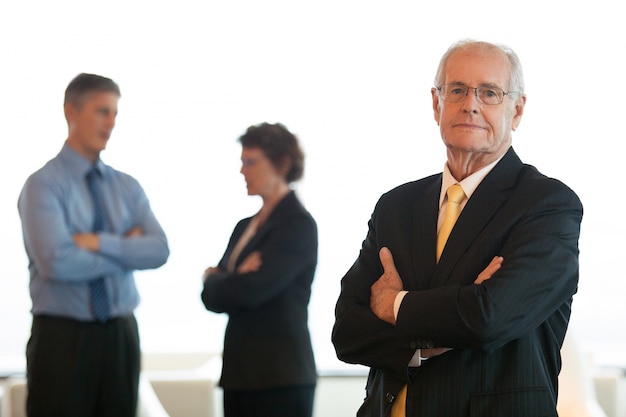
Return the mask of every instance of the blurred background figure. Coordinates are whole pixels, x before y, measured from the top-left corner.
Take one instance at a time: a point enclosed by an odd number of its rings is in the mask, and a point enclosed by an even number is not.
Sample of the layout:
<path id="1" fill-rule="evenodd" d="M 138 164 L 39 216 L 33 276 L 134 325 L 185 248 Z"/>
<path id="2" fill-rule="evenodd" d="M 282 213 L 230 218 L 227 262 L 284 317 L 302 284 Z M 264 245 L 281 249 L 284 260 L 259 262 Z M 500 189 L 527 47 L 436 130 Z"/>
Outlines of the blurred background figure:
<path id="1" fill-rule="evenodd" d="M 239 139 L 242 146 L 242 172 L 246 182 L 248 194 L 261 196 L 263 203 L 262 208 L 253 216 L 242 220 L 236 225 L 224 254 L 217 267 L 210 267 L 205 271 L 202 301 L 208 310 L 229 315 L 223 350 L 223 366 L 220 384 L 224 391 L 224 417 L 244 416 L 311 417 L 317 376 L 308 327 L 308 306 L 317 260 L 318 239 L 316 222 L 299 201 L 289 185 L 303 177 L 304 157 L 296 137 L 282 125 L 264 123 L 249 128 Z"/>
<path id="2" fill-rule="evenodd" d="M 99 156 L 107 145 L 115 125 L 121 89 L 111 79 L 93 74 L 80 74 L 69 83 L 65 93 L 64 111 L 68 126 L 68 136 L 59 154 L 28 178 L 19 197 L 18 208 L 22 222 L 23 238 L 29 262 L 32 309 L 32 331 L 27 347 L 27 377 L 28 389 L 27 412 L 29 417 L 134 417 L 137 409 L 140 362 L 139 334 L 134 312 L 140 301 L 132 271 L 159 268 L 169 257 L 168 239 L 151 209 L 148 199 L 141 186 L 134 178 L 103 163 Z"/>

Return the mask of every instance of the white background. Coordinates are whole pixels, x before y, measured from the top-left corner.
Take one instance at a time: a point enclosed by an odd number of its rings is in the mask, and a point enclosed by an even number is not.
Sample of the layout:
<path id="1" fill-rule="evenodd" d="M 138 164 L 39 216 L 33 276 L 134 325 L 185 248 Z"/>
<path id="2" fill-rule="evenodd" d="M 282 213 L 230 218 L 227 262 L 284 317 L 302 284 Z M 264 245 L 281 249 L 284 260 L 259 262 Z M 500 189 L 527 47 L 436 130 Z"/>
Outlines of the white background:
<path id="1" fill-rule="evenodd" d="M 283 123 L 298 135 L 307 156 L 305 178 L 297 192 L 317 220 L 320 234 L 319 264 L 310 305 L 310 325 L 320 370 L 350 369 L 337 360 L 329 337 L 340 279 L 356 258 L 373 206 L 381 193 L 396 185 L 441 171 L 446 156 L 431 112 L 430 90 L 439 58 L 451 43 L 467 37 L 507 44 L 517 51 L 525 68 L 528 101 L 522 124 L 514 136 L 514 147 L 524 161 L 535 165 L 545 174 L 561 179 L 578 193 L 585 207 L 580 247 L 581 274 L 572 323 L 598 361 L 626 365 L 626 284 L 623 270 L 625 222 L 610 222 L 609 210 L 620 198 L 611 196 L 611 187 L 623 183 L 624 151 L 624 90 L 626 31 L 618 0 L 471 1 L 317 0 L 236 1 L 148 0 L 89 1 L 3 0 L 0 4 L 0 271 L 0 356 L 22 358 L 30 328 L 27 264 L 15 202 L 26 177 L 59 152 L 67 133 L 62 111 L 63 92 L 69 81 L 80 72 L 93 72 L 113 78 L 122 89 L 117 127 L 102 160 L 135 176 L 142 183 L 170 240 L 171 258 L 164 268 L 136 274 L 143 300 L 137 312 L 145 352 L 220 351 L 225 317 L 206 312 L 200 301 L 201 271 L 219 261 L 235 222 L 260 208 L 259 198 L 247 196 L 240 173 L 238 136 L 250 125 L 265 121 Z"/>

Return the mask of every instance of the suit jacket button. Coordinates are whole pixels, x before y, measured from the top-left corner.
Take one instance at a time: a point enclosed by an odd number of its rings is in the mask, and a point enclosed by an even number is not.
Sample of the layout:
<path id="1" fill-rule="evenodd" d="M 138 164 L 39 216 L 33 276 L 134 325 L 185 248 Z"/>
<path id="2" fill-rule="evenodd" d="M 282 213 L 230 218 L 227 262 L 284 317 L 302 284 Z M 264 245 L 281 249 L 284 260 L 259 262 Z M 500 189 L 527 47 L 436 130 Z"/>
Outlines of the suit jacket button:
<path id="1" fill-rule="evenodd" d="M 418 349 L 418 343 L 414 341 L 411 341 L 410 344 L 410 348 L 413 349 Z"/>
<path id="2" fill-rule="evenodd" d="M 428 348 L 432 348 L 434 347 L 434 343 L 431 341 L 427 341 L 426 346 Z"/>
<path id="3" fill-rule="evenodd" d="M 385 398 L 386 396 L 386 400 L 388 403 L 392 403 L 394 401 L 395 397 L 391 392 L 387 392 Z"/>

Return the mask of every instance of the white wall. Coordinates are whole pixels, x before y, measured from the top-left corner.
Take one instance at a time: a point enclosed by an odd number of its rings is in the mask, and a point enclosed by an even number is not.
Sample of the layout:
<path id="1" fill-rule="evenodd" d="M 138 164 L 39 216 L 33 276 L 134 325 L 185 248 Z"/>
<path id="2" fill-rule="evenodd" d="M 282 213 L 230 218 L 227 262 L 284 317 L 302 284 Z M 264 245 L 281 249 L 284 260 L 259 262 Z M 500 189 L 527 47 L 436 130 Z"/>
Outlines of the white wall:
<path id="1" fill-rule="evenodd" d="M 336 360 L 330 340 L 334 304 L 342 277 L 357 255 L 373 205 L 381 193 L 391 187 L 441 170 L 445 156 L 432 115 L 429 92 L 439 57 L 451 43 L 466 36 L 508 44 L 518 51 L 524 65 L 528 97 L 525 117 L 513 143 L 521 157 L 549 175 L 562 179 L 578 192 L 585 206 L 581 248 L 581 280 L 573 311 L 587 343 L 603 359 L 625 362 L 626 336 L 621 328 L 626 319 L 624 270 L 618 265 L 623 252 L 624 223 L 610 224 L 604 206 L 611 201 L 609 185 L 621 181 L 625 138 L 621 81 L 626 69 L 620 57 L 626 45 L 626 32 L 616 0 L 535 0 L 523 2 L 478 0 L 470 3 L 450 0 L 425 2 L 384 0 L 167 1 L 150 2 L 146 0 L 86 1 L 3 0 L 0 4 L 0 135 L 4 147 L 0 155 L 0 248 L 2 271 L 0 275 L 0 355 L 22 355 L 29 332 L 28 274 L 15 203 L 25 178 L 58 152 L 66 135 L 61 103 L 66 84 L 79 72 L 94 72 L 114 78 L 123 89 L 118 124 L 103 160 L 136 176 L 144 186 L 171 242 L 171 259 L 162 269 L 136 274 L 144 301 L 137 312 L 145 351 L 220 350 L 225 318 L 205 312 L 199 300 L 201 271 L 219 260 L 235 221 L 258 210 L 259 200 L 247 197 L 239 171 L 239 148 L 235 141 L 248 125 L 264 121 L 281 121 L 300 136 L 307 155 L 306 179 L 299 185 L 299 194 L 318 221 L 320 236 L 319 266 L 311 304 L 311 326 L 320 369 L 347 368 Z"/>

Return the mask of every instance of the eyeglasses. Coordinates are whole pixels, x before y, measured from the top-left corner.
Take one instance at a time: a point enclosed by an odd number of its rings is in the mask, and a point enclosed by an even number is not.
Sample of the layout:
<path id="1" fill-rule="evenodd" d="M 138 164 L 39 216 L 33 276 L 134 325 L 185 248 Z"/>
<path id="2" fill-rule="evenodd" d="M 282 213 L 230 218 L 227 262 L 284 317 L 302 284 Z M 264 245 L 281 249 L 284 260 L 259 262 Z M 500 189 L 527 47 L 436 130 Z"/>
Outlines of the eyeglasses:
<path id="1" fill-rule="evenodd" d="M 259 157 L 255 157 L 257 158 L 242 158 L 241 161 L 243 167 L 250 167 L 254 166 L 257 162 L 259 162 L 261 158 Z"/>
<path id="2" fill-rule="evenodd" d="M 501 89 L 497 87 L 469 87 L 464 85 L 454 84 L 447 84 L 435 88 L 440 92 L 442 99 L 449 102 L 459 102 L 465 99 L 468 94 L 470 89 L 475 89 L 475 95 L 479 102 L 488 105 L 496 105 L 502 103 L 505 95 L 518 94 L 520 92 L 505 92 Z"/>

